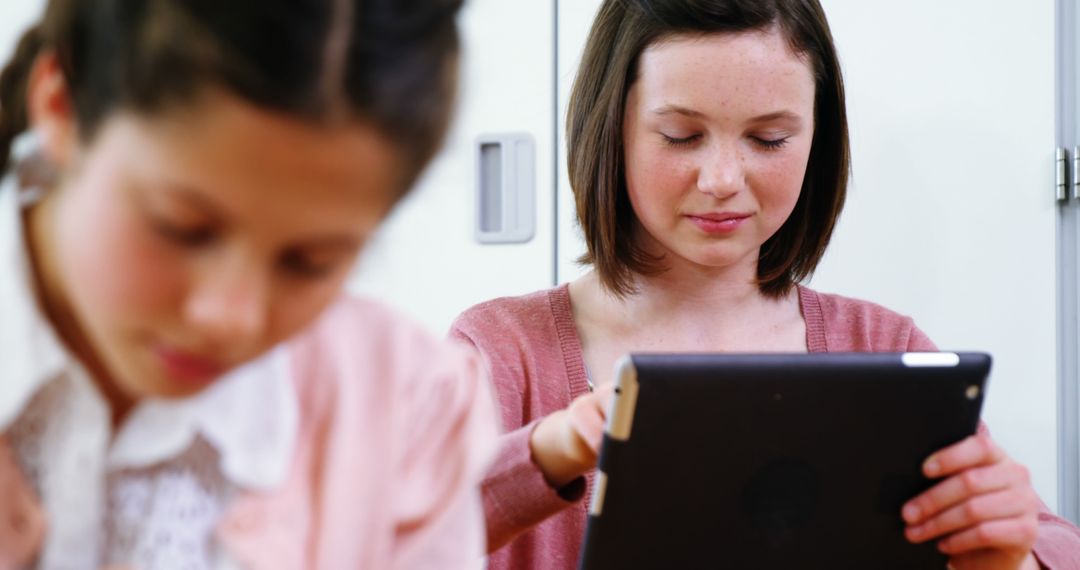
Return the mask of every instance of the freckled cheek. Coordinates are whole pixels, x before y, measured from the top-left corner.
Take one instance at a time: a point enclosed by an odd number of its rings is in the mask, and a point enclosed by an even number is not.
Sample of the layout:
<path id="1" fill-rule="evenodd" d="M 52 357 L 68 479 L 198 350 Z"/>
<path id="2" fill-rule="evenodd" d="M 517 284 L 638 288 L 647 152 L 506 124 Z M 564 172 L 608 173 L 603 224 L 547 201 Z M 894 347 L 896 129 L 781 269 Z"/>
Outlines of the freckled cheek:
<path id="1" fill-rule="evenodd" d="M 72 296 L 82 304 L 83 311 L 102 314 L 128 322 L 141 322 L 177 310 L 186 281 L 186 265 L 183 251 L 166 243 L 142 220 L 137 218 L 134 212 L 124 211 L 123 205 L 102 202 L 85 210 L 60 230 L 66 277 Z"/>
<path id="2" fill-rule="evenodd" d="M 793 157 L 790 159 L 773 163 L 759 171 L 757 180 L 759 188 L 763 190 L 759 198 L 765 205 L 783 211 L 785 216 L 794 208 L 800 194 L 806 166 L 806 162 L 798 157 Z"/>
<path id="3" fill-rule="evenodd" d="M 653 212 L 666 218 L 673 212 L 679 212 L 686 198 L 688 190 L 694 188 L 696 182 L 692 174 L 692 169 L 684 161 L 669 157 L 663 157 L 660 152 L 653 154 L 646 154 L 633 158 L 636 162 L 627 173 L 628 192 L 632 206 L 639 219 L 649 217 Z"/>

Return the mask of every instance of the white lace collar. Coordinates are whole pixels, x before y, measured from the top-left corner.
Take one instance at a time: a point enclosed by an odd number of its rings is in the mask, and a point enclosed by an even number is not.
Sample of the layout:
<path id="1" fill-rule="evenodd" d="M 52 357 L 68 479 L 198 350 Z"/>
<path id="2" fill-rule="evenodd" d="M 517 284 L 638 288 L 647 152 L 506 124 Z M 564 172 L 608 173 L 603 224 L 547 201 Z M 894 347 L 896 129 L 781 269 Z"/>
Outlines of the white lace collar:
<path id="1" fill-rule="evenodd" d="M 292 381 L 287 349 L 279 346 L 258 359 L 239 368 L 200 394 L 181 400 L 150 399 L 139 403 L 118 431 L 107 455 L 108 470 L 143 467 L 169 460 L 188 449 L 199 435 L 218 451 L 222 473 L 237 487 L 264 490 L 281 485 L 288 473 L 298 428 L 298 399 Z M 19 189 L 11 176 L 0 184 L 0 359 L 0 433 L 6 432 L 35 394 L 46 384 L 78 366 L 39 310 L 31 286 L 31 272 L 23 235 Z"/>
<path id="2" fill-rule="evenodd" d="M 270 490 L 284 483 L 290 465 L 298 428 L 297 396 L 290 375 L 288 354 L 285 348 L 279 347 L 262 357 L 238 369 L 197 395 L 181 400 L 152 399 L 140 402 L 118 431 L 108 456 L 108 470 L 145 467 L 168 460 L 186 451 L 199 435 L 219 452 L 221 472 L 234 484 L 242 488 Z"/>

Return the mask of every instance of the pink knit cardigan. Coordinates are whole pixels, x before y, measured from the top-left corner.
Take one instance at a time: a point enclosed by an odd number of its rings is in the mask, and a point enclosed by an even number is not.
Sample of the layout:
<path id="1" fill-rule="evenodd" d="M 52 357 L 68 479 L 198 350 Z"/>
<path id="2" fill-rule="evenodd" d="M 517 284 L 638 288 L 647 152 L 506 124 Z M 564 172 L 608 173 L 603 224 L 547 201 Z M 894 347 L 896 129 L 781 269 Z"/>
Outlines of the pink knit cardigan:
<path id="1" fill-rule="evenodd" d="M 451 336 L 474 345 L 481 352 L 492 377 L 506 433 L 500 439 L 497 461 L 483 483 L 484 506 L 488 524 L 489 564 L 490 570 L 552 570 L 576 568 L 586 523 L 586 482 L 581 480 L 559 491 L 549 487 L 530 455 L 529 436 L 538 421 L 589 390 L 581 345 L 573 318 L 567 285 L 519 297 L 498 299 L 475 306 L 461 315 L 451 329 Z M 892 352 L 936 350 L 932 342 L 910 319 L 871 303 L 799 288 L 799 296 L 806 327 L 806 340 L 808 352 Z M 1041 515 L 1036 554 L 1044 568 L 1080 570 L 1080 529 L 1046 511 Z"/>

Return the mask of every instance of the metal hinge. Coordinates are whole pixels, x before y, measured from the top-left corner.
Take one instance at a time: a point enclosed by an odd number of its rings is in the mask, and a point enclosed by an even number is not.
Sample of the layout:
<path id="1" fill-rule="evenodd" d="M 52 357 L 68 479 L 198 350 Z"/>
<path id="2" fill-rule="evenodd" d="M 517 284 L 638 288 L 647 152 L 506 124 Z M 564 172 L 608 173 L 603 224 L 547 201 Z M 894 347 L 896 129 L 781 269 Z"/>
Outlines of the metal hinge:
<path id="1" fill-rule="evenodd" d="M 1055 197 L 1059 202 L 1063 202 L 1067 200 L 1069 196 L 1068 159 L 1068 153 L 1066 149 L 1062 147 L 1058 147 L 1056 151 L 1055 172 L 1056 170 L 1055 181 Z M 1074 167 L 1074 174 L 1076 170 Z"/>
<path id="2" fill-rule="evenodd" d="M 1075 200 L 1080 200 L 1080 146 L 1076 146 L 1073 150 L 1072 186 L 1072 198 Z"/>

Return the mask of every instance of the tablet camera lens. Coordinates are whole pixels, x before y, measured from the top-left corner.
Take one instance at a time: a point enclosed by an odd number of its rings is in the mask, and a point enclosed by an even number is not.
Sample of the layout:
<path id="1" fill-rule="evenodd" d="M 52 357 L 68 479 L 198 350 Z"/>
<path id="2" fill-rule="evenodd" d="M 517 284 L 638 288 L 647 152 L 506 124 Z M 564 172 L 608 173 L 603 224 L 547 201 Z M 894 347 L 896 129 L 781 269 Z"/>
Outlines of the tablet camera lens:
<path id="1" fill-rule="evenodd" d="M 975 400 L 979 396 L 980 390 L 978 386 L 972 385 L 967 388 L 966 393 L 966 397 L 970 400 Z"/>

